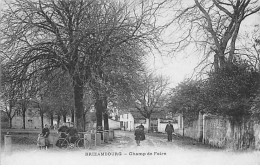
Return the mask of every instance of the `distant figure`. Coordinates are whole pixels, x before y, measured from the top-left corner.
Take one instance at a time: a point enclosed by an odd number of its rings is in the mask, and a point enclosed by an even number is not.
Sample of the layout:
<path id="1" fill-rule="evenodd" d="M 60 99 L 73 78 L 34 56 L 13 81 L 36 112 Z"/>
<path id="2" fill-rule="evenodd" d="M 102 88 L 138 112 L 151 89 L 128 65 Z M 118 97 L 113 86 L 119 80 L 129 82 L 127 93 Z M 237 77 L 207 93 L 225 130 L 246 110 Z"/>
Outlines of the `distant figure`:
<path id="1" fill-rule="evenodd" d="M 53 124 L 52 126 L 51 124 L 50 129 L 53 130 L 54 128 Z"/>
<path id="2" fill-rule="evenodd" d="M 138 126 L 137 125 L 134 135 L 135 135 L 135 139 L 138 147 L 139 145 L 140 147 L 140 142 L 142 138 L 143 134 L 143 130 Z"/>
<path id="3" fill-rule="evenodd" d="M 66 133 L 69 128 L 66 124 L 67 123 L 63 123 L 63 125 L 58 129 L 58 133 L 60 133 L 60 137 L 62 138 L 66 138 Z"/>
<path id="4" fill-rule="evenodd" d="M 54 124 L 54 130 L 58 129 L 57 128 L 57 124 Z"/>
<path id="5" fill-rule="evenodd" d="M 143 133 L 141 139 L 141 140 L 145 140 L 144 125 L 143 127 L 142 122 L 140 126 L 139 124 L 140 131 L 141 129 Z"/>
<path id="6" fill-rule="evenodd" d="M 77 129 L 73 127 L 73 125 L 72 123 L 66 132 L 68 135 L 69 141 L 70 143 L 74 143 L 77 139 L 78 137 L 78 133 Z"/>
<path id="7" fill-rule="evenodd" d="M 67 136 L 67 132 L 69 128 L 66 124 L 67 123 L 63 123 L 63 125 L 58 129 L 58 133 L 60 133 L 59 138 L 66 138 Z M 59 140 L 56 142 L 56 146 L 60 147 L 61 149 L 61 142 L 63 142 Z"/>
<path id="8" fill-rule="evenodd" d="M 45 138 L 45 145 L 48 149 L 49 146 L 48 135 L 49 137 L 50 131 L 47 124 L 46 123 L 44 128 L 43 128 L 41 136 Z"/>
<path id="9" fill-rule="evenodd" d="M 172 141 L 172 134 L 174 131 L 173 125 L 172 125 L 170 121 L 169 121 L 167 125 L 166 124 L 165 132 L 167 132 L 168 137 L 168 141 Z"/>
<path id="10" fill-rule="evenodd" d="M 139 127 L 140 129 L 144 130 L 144 125 L 143 127 L 142 122 Z"/>

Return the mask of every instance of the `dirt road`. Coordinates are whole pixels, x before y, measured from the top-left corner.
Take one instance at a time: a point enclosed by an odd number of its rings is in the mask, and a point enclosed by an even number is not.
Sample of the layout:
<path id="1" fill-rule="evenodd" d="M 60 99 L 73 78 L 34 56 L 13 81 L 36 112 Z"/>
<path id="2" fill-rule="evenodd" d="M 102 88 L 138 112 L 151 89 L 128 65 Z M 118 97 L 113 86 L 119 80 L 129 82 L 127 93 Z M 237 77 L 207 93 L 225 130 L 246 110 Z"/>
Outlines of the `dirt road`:
<path id="1" fill-rule="evenodd" d="M 188 139 L 184 139 L 180 137 L 174 137 L 173 142 L 167 142 L 166 135 L 145 136 L 147 140 L 141 141 L 141 146 L 137 146 L 134 139 L 133 132 L 123 131 L 116 131 L 115 134 L 116 138 L 112 142 L 87 150 L 60 150 L 56 148 L 45 151 L 46 150 L 39 150 L 34 146 L 15 146 L 16 150 L 10 155 L 5 155 L 2 151 L 1 156 L 1 164 L 100 164 L 98 165 L 109 164 L 111 165 L 116 164 L 129 164 L 133 165 L 138 164 L 148 164 L 155 165 L 159 164 L 198 165 L 204 164 L 211 165 L 227 164 L 236 165 L 242 165 L 249 164 L 260 165 L 260 151 L 235 152 L 212 148 Z"/>

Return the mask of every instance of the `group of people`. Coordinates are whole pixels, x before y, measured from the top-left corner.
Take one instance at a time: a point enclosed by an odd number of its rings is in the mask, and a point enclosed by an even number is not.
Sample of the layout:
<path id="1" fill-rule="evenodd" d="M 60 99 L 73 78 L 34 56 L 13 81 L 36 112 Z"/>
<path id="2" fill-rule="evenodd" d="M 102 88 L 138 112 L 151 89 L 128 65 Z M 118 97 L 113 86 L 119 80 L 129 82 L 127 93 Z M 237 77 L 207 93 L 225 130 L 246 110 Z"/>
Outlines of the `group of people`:
<path id="1" fill-rule="evenodd" d="M 141 125 L 137 126 L 134 134 L 135 135 L 135 139 L 138 147 L 139 145 L 140 147 L 140 141 L 145 140 L 144 126 L 143 126 L 141 122 Z M 170 121 L 169 121 L 165 128 L 165 132 L 167 133 L 169 143 L 170 142 L 172 142 L 172 135 L 174 131 L 174 128 Z"/>
<path id="2" fill-rule="evenodd" d="M 64 122 L 63 125 L 58 129 L 58 133 L 60 133 L 60 138 L 68 138 L 68 140 L 70 143 L 74 143 L 77 139 L 78 137 L 78 133 L 77 129 L 73 127 L 73 124 L 69 125 L 71 126 L 69 128 Z M 56 144 L 56 146 L 61 147 L 60 141 L 57 141 Z"/>
<path id="3" fill-rule="evenodd" d="M 143 126 L 141 122 L 141 125 L 137 126 L 134 134 L 135 135 L 135 139 L 138 147 L 139 145 L 140 147 L 140 141 L 145 140 L 144 126 Z"/>
<path id="4" fill-rule="evenodd" d="M 73 123 L 72 125 L 71 123 L 69 128 L 66 124 L 67 123 L 63 123 L 63 125 L 58 129 L 58 133 L 60 133 L 60 137 L 63 138 L 68 138 L 69 142 L 73 143 L 77 138 L 78 133 L 77 129 L 73 127 Z M 48 148 L 50 144 L 48 137 L 49 137 L 50 133 L 50 129 L 46 123 L 43 129 L 42 128 L 42 133 L 40 134 L 38 138 L 38 143 L 41 138 L 44 138 L 45 142 L 45 146 Z M 60 147 L 59 141 L 57 141 L 56 146 Z"/>
<path id="5" fill-rule="evenodd" d="M 63 138 L 68 138 L 69 142 L 73 143 L 77 138 L 78 133 L 77 129 L 73 127 L 73 124 L 69 125 L 71 126 L 69 128 L 64 122 L 63 125 L 58 129 L 58 133 L 60 133 L 60 137 Z M 140 124 L 142 125 L 137 126 L 134 133 L 137 146 L 140 146 L 140 141 L 141 141 L 145 140 L 145 136 L 144 127 L 142 123 Z M 45 139 L 45 144 L 48 148 L 50 144 L 48 140 L 48 137 L 50 133 L 50 129 L 49 129 L 47 124 L 45 124 L 45 126 L 43 129 L 41 134 L 39 135 Z M 167 133 L 168 137 L 168 141 L 171 142 L 172 140 L 172 135 L 174 131 L 174 130 L 173 126 L 170 121 L 169 121 L 165 128 L 165 132 Z M 59 141 L 57 141 L 56 146 L 60 147 Z"/>

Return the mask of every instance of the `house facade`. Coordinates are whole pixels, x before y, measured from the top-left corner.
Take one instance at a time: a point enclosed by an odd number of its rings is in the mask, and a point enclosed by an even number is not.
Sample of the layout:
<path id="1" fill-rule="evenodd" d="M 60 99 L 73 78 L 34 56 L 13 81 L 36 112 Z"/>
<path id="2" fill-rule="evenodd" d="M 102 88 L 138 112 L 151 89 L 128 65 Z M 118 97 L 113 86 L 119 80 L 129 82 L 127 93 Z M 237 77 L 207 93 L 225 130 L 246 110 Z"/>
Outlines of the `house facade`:
<path id="1" fill-rule="evenodd" d="M 25 128 L 30 129 L 41 129 L 41 117 L 39 112 L 37 108 L 28 108 L 26 112 L 25 119 Z M 12 127 L 15 128 L 22 128 L 23 126 L 23 119 L 22 114 L 16 114 L 12 120 Z M 44 114 L 43 118 L 43 122 L 44 126 L 46 123 L 49 127 L 51 124 L 51 119 L 49 118 Z M 70 124 L 71 120 L 71 118 L 70 116 L 66 116 L 66 123 Z M 53 125 L 57 125 L 57 120 L 58 119 L 54 118 L 53 123 Z M 61 122 L 60 125 L 62 122 L 61 120 Z"/>
<path id="2" fill-rule="evenodd" d="M 179 115 L 171 116 L 170 117 L 159 113 L 158 114 L 154 113 L 156 114 L 152 114 L 150 123 L 150 128 L 152 132 L 165 132 L 165 127 L 170 120 L 173 125 L 174 129 L 178 129 L 182 128 L 182 116 L 178 114 Z M 131 111 L 133 112 L 130 112 L 123 114 L 120 115 L 120 124 L 121 130 L 130 131 L 134 131 L 136 127 L 140 125 L 142 123 L 145 129 L 145 131 L 148 131 L 148 128 L 149 120 L 145 118 L 138 112 Z"/>
<path id="3" fill-rule="evenodd" d="M 116 130 L 120 129 L 120 121 L 117 121 L 113 119 L 108 119 L 109 130 L 110 129 Z M 96 129 L 96 122 L 91 122 L 93 123 L 89 123 L 88 128 L 90 130 Z M 102 120 L 102 124 L 104 127 L 104 120 Z"/>

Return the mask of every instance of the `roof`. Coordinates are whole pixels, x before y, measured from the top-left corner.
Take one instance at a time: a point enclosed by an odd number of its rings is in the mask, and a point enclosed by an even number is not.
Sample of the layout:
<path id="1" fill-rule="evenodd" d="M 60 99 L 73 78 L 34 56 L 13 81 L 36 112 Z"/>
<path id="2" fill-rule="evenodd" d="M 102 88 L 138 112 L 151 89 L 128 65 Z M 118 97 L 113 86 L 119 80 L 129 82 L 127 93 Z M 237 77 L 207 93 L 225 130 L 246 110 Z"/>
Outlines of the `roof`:
<path id="1" fill-rule="evenodd" d="M 158 118 L 162 119 L 166 119 L 166 115 L 167 116 L 164 112 L 159 113 L 159 112 L 155 113 L 152 113 L 151 118 L 154 119 L 158 119 Z M 135 110 L 131 110 L 130 112 L 134 118 L 135 119 L 145 119 L 145 117 L 141 115 L 141 113 L 139 111 Z"/>
<path id="2" fill-rule="evenodd" d="M 131 111 L 130 113 L 131 113 L 134 119 L 145 119 L 145 117 L 140 114 L 142 113 L 138 112 Z"/>

